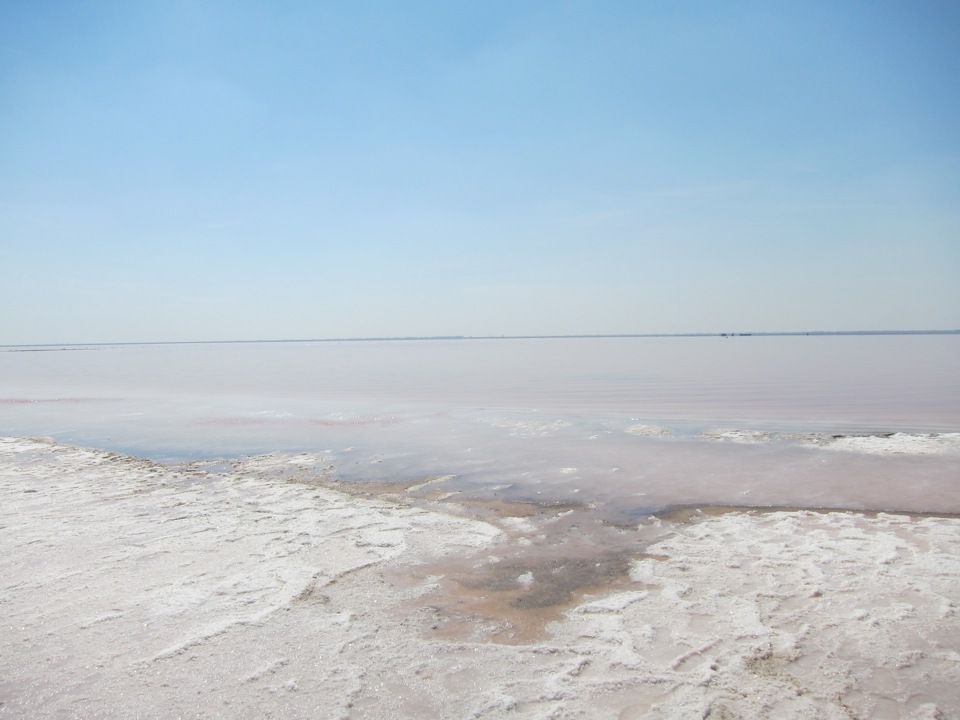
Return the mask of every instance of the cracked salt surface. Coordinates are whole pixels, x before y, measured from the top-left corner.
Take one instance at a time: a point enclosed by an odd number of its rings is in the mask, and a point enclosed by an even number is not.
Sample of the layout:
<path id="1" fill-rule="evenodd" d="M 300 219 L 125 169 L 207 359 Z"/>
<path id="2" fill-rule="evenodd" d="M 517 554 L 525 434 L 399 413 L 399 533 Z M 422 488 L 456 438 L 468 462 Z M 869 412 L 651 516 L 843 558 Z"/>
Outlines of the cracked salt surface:
<path id="1" fill-rule="evenodd" d="M 943 718 L 960 716 L 960 519 L 878 513 L 787 511 L 688 512 L 683 523 L 666 516 L 641 528 L 606 528 L 604 539 L 620 538 L 622 552 L 605 558 L 574 542 L 570 530 L 587 516 L 563 507 L 514 516 L 508 503 L 490 513 L 490 523 L 427 508 L 349 495 L 273 472 L 291 458 L 266 456 L 235 471 L 210 472 L 202 466 L 165 467 L 127 456 L 27 439 L 0 441 L 0 603 L 0 717 L 237 717 L 692 718 Z M 524 615 L 548 619 L 530 636 L 505 638 Z"/>

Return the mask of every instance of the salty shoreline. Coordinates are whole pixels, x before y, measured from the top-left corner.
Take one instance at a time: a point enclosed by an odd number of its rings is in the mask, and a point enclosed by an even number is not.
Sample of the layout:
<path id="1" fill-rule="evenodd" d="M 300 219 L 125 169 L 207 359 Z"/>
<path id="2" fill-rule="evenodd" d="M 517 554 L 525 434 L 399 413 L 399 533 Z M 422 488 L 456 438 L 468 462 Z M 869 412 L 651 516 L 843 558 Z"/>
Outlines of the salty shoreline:
<path id="1" fill-rule="evenodd" d="M 5 438 L 0 443 L 3 638 L 0 656 L 0 717 L 558 717 L 951 717 L 960 713 L 960 519 L 949 517 L 839 511 L 718 509 L 690 510 L 641 528 L 606 527 L 606 539 L 621 538 L 620 555 L 590 556 L 598 547 L 571 544 L 576 513 L 561 507 L 533 515 L 507 503 L 473 518 L 373 497 L 366 498 L 286 478 L 268 467 L 211 473 L 198 466 L 167 467 L 144 460 L 35 439 Z M 544 542 L 551 532 L 564 543 Z"/>

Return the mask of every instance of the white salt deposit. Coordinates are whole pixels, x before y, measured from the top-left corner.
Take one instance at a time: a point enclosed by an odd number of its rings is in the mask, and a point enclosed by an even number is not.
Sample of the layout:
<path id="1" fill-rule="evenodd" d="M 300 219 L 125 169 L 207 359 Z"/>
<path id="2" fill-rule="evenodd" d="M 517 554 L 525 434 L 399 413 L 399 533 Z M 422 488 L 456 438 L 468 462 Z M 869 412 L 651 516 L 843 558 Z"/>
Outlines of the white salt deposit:
<path id="1" fill-rule="evenodd" d="M 591 640 L 591 669 L 582 676 L 619 689 L 598 703 L 623 717 L 861 718 L 956 717 L 960 707 L 960 619 L 957 615 L 960 565 L 957 558 L 960 524 L 956 519 L 880 515 L 874 518 L 852 513 L 776 512 L 764 514 L 733 513 L 677 527 L 676 535 L 650 548 L 658 557 L 635 562 L 630 576 L 646 589 L 646 595 L 614 613 L 578 613 L 569 621 L 553 626 L 556 643 Z"/>
<path id="2" fill-rule="evenodd" d="M 894 433 L 882 435 L 844 436 L 832 438 L 827 441 L 816 444 L 831 450 L 841 450 L 881 455 L 907 454 L 905 455 L 952 454 L 960 453 L 960 433 L 938 433 L 924 434 Z"/>
<path id="3" fill-rule="evenodd" d="M 669 428 L 654 425 L 644 424 L 633 424 L 625 428 L 625 432 L 629 434 L 647 437 L 665 437 L 672 434 Z"/>
<path id="4" fill-rule="evenodd" d="M 904 432 L 854 435 L 833 435 L 822 433 L 794 433 L 762 431 L 739 429 L 724 429 L 704 432 L 701 437 L 708 440 L 730 442 L 740 444 L 793 443 L 812 448 L 882 455 L 927 455 L 960 454 L 960 433 L 908 433 Z"/>
<path id="5" fill-rule="evenodd" d="M 764 443 L 772 441 L 778 437 L 775 433 L 764 431 L 757 431 L 738 429 L 723 429 L 704 432 L 702 436 L 707 439 L 746 444 Z"/>
<path id="6" fill-rule="evenodd" d="M 571 718 L 944 718 L 960 716 L 960 519 L 879 514 L 795 512 L 696 514 L 690 523 L 660 526 L 672 532 L 635 559 L 621 584 L 579 599 L 539 638 L 513 645 L 490 643 L 481 615 L 471 640 L 441 638 L 436 632 L 440 610 L 433 602 L 443 578 L 418 574 L 424 563 L 485 553 L 512 542 L 511 535 L 488 523 L 382 501 L 352 497 L 274 472 L 269 464 L 292 466 L 281 457 L 243 466 L 246 471 L 211 475 L 200 465 L 176 467 L 39 440 L 7 439 L 0 442 L 0 599 L 0 717 Z M 513 586 L 537 585 L 541 570 L 514 572 Z"/>

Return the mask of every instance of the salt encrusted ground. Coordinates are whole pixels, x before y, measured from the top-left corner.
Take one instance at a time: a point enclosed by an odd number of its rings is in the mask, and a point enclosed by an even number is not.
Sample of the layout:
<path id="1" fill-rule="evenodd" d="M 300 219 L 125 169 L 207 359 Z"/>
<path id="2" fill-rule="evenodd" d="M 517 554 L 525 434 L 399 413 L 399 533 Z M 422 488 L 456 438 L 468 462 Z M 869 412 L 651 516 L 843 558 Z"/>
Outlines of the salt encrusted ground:
<path id="1" fill-rule="evenodd" d="M 158 466 L 146 461 L 37 440 L 5 439 L 0 451 L 0 717 L 47 718 L 338 718 L 434 717 L 451 718 L 947 718 L 960 716 L 960 519 L 807 512 L 697 514 L 631 562 L 629 576 L 615 588 L 582 599 L 538 639 L 516 645 L 436 638 L 438 577 L 423 577 L 422 567 L 525 541 L 521 531 L 543 532 L 528 520 L 494 524 L 353 496 L 276 477 Z M 531 582 L 532 572 L 518 574 L 517 583 Z"/>
<path id="2" fill-rule="evenodd" d="M 852 435 L 833 435 L 821 433 L 778 433 L 737 429 L 706 431 L 701 437 L 710 440 L 749 444 L 757 444 L 781 441 L 792 442 L 805 446 L 830 450 L 881 455 L 940 455 L 960 453 L 960 433 L 899 433 Z M 632 426 L 636 428 L 648 428 L 651 426 Z"/>

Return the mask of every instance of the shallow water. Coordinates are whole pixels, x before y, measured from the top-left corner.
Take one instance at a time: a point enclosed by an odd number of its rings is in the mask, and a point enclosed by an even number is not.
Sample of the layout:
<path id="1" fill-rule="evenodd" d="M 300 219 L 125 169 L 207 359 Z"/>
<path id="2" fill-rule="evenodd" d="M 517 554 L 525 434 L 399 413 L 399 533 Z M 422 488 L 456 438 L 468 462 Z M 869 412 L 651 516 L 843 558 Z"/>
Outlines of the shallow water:
<path id="1" fill-rule="evenodd" d="M 307 452 L 323 458 L 338 481 L 401 481 L 444 476 L 430 488 L 515 500 L 594 503 L 625 519 L 670 505 L 694 503 L 960 511 L 960 457 L 955 453 L 922 456 L 874 455 L 805 446 L 789 433 L 944 433 L 960 431 L 960 335 L 850 336 L 538 339 L 268 343 L 10 348 L 0 349 L 0 435 L 37 435 L 171 461 L 274 452 Z M 722 428 L 788 433 L 754 445 L 704 439 L 701 433 Z"/>

